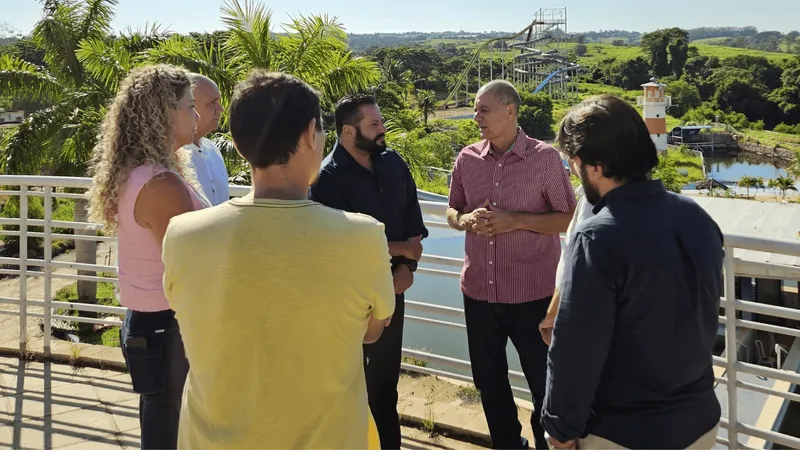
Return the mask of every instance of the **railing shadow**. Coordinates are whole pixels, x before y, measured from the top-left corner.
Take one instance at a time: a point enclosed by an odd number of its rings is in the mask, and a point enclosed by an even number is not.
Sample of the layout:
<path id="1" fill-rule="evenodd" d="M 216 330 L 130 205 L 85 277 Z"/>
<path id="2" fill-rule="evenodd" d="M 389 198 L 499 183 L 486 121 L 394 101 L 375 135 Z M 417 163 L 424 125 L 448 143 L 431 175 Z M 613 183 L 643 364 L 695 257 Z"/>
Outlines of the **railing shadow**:
<path id="1" fill-rule="evenodd" d="M 13 390 L 9 389 L 2 394 L 7 397 L 13 397 L 14 412 L 0 411 L 0 424 L 11 425 L 12 437 L 10 448 L 25 448 L 29 447 L 51 449 L 58 445 L 59 437 L 65 437 L 74 442 L 65 444 L 69 446 L 83 443 L 87 445 L 115 445 L 123 448 L 139 446 L 139 435 L 135 430 L 120 430 L 114 417 L 138 419 L 138 408 L 118 402 L 109 402 L 101 400 L 96 394 L 97 378 L 82 376 L 71 379 L 64 377 L 53 376 L 53 362 L 44 362 L 41 369 L 31 366 L 29 361 L 20 359 L 16 365 L 15 374 L 17 378 Z M 81 386 L 90 385 L 94 394 L 88 398 L 56 392 L 63 387 L 72 385 Z M 71 421 L 68 415 L 76 413 L 97 414 L 98 420 L 92 420 L 89 424 L 77 423 L 73 416 Z M 42 385 L 31 391 L 30 382 L 26 387 L 26 379 L 43 379 Z M 41 444 L 25 433 L 42 432 Z M 109 390 L 130 391 L 117 386 L 107 385 Z M 53 381 L 66 382 L 54 388 Z M 11 365 L 4 364 L 7 370 Z M 104 416 L 109 420 L 98 419 Z M 60 410 L 54 413 L 54 407 Z M 12 371 L 4 371 L 10 375 Z"/>

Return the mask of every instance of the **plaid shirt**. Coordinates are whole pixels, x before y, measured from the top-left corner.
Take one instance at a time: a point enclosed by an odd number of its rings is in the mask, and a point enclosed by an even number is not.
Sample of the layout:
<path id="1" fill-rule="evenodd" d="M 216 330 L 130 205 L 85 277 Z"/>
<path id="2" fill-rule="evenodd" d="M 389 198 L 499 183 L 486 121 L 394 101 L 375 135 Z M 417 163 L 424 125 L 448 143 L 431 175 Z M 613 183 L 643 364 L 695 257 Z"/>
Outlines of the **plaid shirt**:
<path id="1" fill-rule="evenodd" d="M 492 150 L 489 142 L 484 140 L 464 148 L 457 157 L 453 171 L 449 200 L 450 207 L 462 212 L 471 212 L 488 199 L 492 206 L 514 212 L 534 213 L 567 212 L 575 207 L 576 199 L 569 178 L 558 152 L 551 146 L 529 137 L 520 129 L 512 149 L 500 155 Z M 465 242 L 465 259 L 461 279 L 461 291 L 469 297 L 494 303 L 522 303 L 545 298 L 553 294 L 557 267 L 561 250 L 558 234 L 548 235 L 525 230 L 516 230 L 511 232 L 489 237 L 467 232 Z"/>

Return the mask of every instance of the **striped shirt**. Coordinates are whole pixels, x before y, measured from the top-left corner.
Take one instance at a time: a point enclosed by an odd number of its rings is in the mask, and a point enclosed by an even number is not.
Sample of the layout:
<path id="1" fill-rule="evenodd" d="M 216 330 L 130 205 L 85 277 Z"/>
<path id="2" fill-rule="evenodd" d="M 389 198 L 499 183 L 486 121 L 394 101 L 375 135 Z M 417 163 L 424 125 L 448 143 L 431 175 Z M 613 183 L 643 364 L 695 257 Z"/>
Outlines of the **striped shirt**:
<path id="1" fill-rule="evenodd" d="M 489 142 L 484 140 L 464 148 L 457 157 L 453 170 L 449 200 L 450 207 L 462 212 L 471 212 L 488 199 L 492 206 L 512 212 L 534 213 L 567 212 L 574 208 L 576 200 L 568 175 L 557 151 L 551 146 L 529 137 L 519 128 L 516 141 L 510 150 L 500 155 L 493 151 Z M 461 278 L 461 290 L 469 298 L 495 303 L 522 303 L 545 298 L 553 295 L 557 267 L 561 250 L 558 234 L 549 235 L 523 230 L 516 230 L 508 233 L 486 237 L 467 231 L 465 241 L 465 255 Z"/>

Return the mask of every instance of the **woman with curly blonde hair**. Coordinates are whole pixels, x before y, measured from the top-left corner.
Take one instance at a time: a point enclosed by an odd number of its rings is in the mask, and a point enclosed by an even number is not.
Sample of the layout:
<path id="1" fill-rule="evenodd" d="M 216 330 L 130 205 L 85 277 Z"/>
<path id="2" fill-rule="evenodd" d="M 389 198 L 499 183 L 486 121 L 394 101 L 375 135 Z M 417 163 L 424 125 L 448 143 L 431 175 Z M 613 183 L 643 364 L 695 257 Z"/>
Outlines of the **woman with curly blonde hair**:
<path id="1" fill-rule="evenodd" d="M 121 304 L 129 309 L 120 332 L 121 345 L 135 392 L 140 393 L 141 448 L 176 449 L 181 397 L 189 366 L 186 358 L 178 324 L 165 296 L 163 285 L 162 240 L 171 217 L 208 206 L 198 187 L 187 154 L 178 150 L 193 141 L 198 116 L 187 71 L 172 66 L 158 65 L 134 69 L 123 82 L 105 117 L 94 153 L 92 168 L 94 183 L 90 191 L 90 218 L 118 236 L 119 297 Z"/>

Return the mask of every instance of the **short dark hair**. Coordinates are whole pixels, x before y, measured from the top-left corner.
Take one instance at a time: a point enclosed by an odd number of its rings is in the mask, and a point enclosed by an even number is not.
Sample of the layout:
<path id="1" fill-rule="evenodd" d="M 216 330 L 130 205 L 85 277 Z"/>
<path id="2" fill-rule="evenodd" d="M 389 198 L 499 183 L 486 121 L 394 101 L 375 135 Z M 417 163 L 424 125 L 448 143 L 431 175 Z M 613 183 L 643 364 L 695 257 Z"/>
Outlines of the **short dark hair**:
<path id="1" fill-rule="evenodd" d="M 620 181 L 630 181 L 646 179 L 651 171 L 658 163 L 657 150 L 644 121 L 635 108 L 620 98 L 608 95 L 601 95 L 585 100 L 571 109 L 561 123 L 557 138 L 560 149 L 571 158 L 579 157 L 583 165 L 598 165 L 602 167 L 603 176 Z"/>
<path id="2" fill-rule="evenodd" d="M 340 136 L 344 125 L 348 125 L 355 126 L 363 119 L 363 115 L 360 111 L 360 107 L 364 105 L 377 105 L 376 99 L 372 95 L 358 94 L 343 97 L 337 102 L 335 110 L 335 125 L 337 136 Z"/>
<path id="3" fill-rule="evenodd" d="M 286 164 L 297 150 L 299 140 L 311 120 L 316 120 L 316 129 L 321 131 L 322 127 L 320 100 L 318 94 L 307 84 L 294 76 L 282 73 L 256 69 L 243 81 L 236 86 L 231 103 L 229 119 L 231 134 L 238 150 L 245 159 L 254 167 L 263 169 L 270 166 Z"/>

